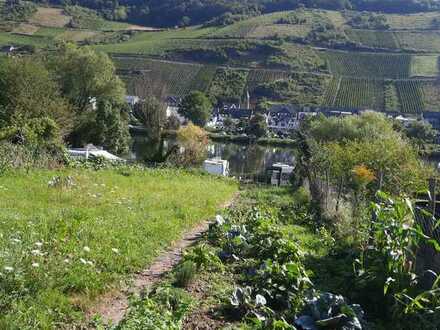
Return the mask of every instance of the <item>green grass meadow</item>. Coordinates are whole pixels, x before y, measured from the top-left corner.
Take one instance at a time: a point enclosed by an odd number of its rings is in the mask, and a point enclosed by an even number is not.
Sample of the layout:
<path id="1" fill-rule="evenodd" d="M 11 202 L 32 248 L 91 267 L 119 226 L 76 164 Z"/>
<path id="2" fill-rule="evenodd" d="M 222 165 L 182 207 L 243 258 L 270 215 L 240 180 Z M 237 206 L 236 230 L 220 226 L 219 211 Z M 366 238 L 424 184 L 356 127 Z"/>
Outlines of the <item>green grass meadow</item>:
<path id="1" fill-rule="evenodd" d="M 159 253 L 184 232 L 203 220 L 215 215 L 221 204 L 229 200 L 237 189 L 235 182 L 209 176 L 174 170 L 142 170 L 128 169 L 95 171 L 89 170 L 73 170 L 51 171 L 45 170 L 17 171 L 0 177 L 0 329 L 54 329 L 65 328 L 83 322 L 83 313 L 98 295 L 114 287 L 126 275 L 145 268 Z M 54 176 L 73 177 L 74 187 L 52 187 L 47 184 Z"/>

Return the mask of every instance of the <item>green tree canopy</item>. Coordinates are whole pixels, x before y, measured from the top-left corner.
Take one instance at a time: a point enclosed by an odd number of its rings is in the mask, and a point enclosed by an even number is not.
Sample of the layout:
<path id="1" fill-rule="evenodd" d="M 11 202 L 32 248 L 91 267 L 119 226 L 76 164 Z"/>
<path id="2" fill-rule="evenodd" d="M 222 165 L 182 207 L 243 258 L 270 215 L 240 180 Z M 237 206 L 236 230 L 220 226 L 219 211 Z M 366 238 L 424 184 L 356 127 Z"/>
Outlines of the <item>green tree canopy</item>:
<path id="1" fill-rule="evenodd" d="M 211 115 L 211 109 L 212 105 L 208 97 L 204 93 L 197 91 L 191 93 L 183 99 L 181 104 L 179 108 L 179 113 L 183 116 L 191 121 L 195 124 L 199 126 L 204 127 L 209 119 Z"/>
<path id="2" fill-rule="evenodd" d="M 246 128 L 246 132 L 247 134 L 256 136 L 257 138 L 265 136 L 267 133 L 267 124 L 265 116 L 259 113 L 258 113 L 252 117 L 249 122 L 249 124 Z"/>
<path id="3" fill-rule="evenodd" d="M 60 84 L 62 92 L 70 101 L 79 113 L 83 112 L 90 108 L 92 99 L 101 100 L 106 100 L 114 104 L 122 104 L 125 96 L 125 88 L 123 83 L 117 75 L 114 65 L 110 58 L 104 53 L 96 52 L 92 49 L 87 47 L 80 47 L 70 44 L 65 44 L 60 48 L 56 57 L 52 64 L 53 69 Z"/>
<path id="4" fill-rule="evenodd" d="M 67 101 L 63 99 L 56 83 L 52 80 L 48 71 L 43 64 L 33 59 L 23 58 L 5 59 L 0 64 L 0 129 L 4 129 L 13 127 L 18 128 L 27 127 L 28 132 L 32 127 L 40 129 L 35 132 L 39 131 L 47 133 L 47 130 L 40 130 L 42 126 L 41 121 L 43 118 L 47 118 L 45 127 L 56 125 L 61 130 L 55 129 L 59 134 L 58 139 L 70 132 L 72 126 L 73 118 L 70 107 Z"/>

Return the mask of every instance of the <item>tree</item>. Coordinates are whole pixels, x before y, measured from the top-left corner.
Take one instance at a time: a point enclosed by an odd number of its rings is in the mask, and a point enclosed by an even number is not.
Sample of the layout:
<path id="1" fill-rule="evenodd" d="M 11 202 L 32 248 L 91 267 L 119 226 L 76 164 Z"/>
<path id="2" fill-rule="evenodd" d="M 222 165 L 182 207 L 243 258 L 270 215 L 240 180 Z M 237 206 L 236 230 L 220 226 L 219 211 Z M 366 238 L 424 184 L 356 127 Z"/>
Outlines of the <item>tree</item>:
<path id="1" fill-rule="evenodd" d="M 211 109 L 212 105 L 208 97 L 204 93 L 197 91 L 191 93 L 183 99 L 179 108 L 179 113 L 183 116 L 197 125 L 203 127 L 205 126 L 211 115 Z"/>
<path id="2" fill-rule="evenodd" d="M 66 44 L 60 47 L 54 61 L 52 61 L 51 65 L 59 82 L 63 94 L 71 103 L 79 114 L 92 108 L 92 100 L 106 100 L 115 105 L 124 103 L 125 88 L 123 83 L 117 75 L 114 65 L 110 58 L 105 53 L 97 52 L 90 48 L 86 47 L 80 47 L 70 44 Z"/>
<path id="3" fill-rule="evenodd" d="M 175 156 L 174 162 L 179 165 L 184 166 L 191 166 L 200 165 L 206 157 L 206 148 L 209 141 L 208 136 L 205 130 L 191 123 L 185 127 L 180 128 L 177 133 L 177 141 L 179 145 L 183 148 L 183 152 L 177 153 Z"/>
<path id="4" fill-rule="evenodd" d="M 127 116 L 119 110 L 119 106 L 115 108 L 109 101 L 100 101 L 97 106 L 97 110 L 93 112 L 89 112 L 83 115 L 77 120 L 77 124 L 70 137 L 71 143 L 76 146 L 81 146 L 90 143 L 101 146 L 110 151 L 118 154 L 122 154 L 128 152 L 128 144 L 130 137 L 128 129 L 128 123 Z"/>
<path id="5" fill-rule="evenodd" d="M 134 106 L 134 116 L 147 128 L 148 134 L 151 139 L 158 140 L 166 121 L 166 113 L 164 105 L 156 98 L 151 95 Z"/>
<path id="6" fill-rule="evenodd" d="M 404 132 L 409 138 L 415 142 L 415 144 L 421 147 L 425 144 L 429 144 L 434 143 L 437 136 L 437 132 L 432 126 L 429 122 L 423 121 L 415 121 L 410 123 L 404 128 Z"/>
<path id="7" fill-rule="evenodd" d="M 247 127 L 246 128 L 246 133 L 249 135 L 253 135 L 257 137 L 258 138 L 265 136 L 267 133 L 267 123 L 266 118 L 263 114 L 257 113 L 251 118 Z"/>
<path id="8" fill-rule="evenodd" d="M 50 74 L 43 64 L 34 59 L 22 58 L 15 58 L 13 59 L 8 59 L 0 63 L 0 129 L 9 129 L 13 128 L 30 133 L 31 128 L 35 128 L 35 134 L 43 133 L 42 138 L 47 133 L 47 129 L 41 129 L 43 126 L 48 127 L 55 125 L 57 127 L 50 131 L 58 133 L 54 139 L 61 141 L 61 138 L 70 132 L 72 126 L 73 118 L 71 108 L 66 100 L 63 99 L 55 82 L 51 80 Z"/>

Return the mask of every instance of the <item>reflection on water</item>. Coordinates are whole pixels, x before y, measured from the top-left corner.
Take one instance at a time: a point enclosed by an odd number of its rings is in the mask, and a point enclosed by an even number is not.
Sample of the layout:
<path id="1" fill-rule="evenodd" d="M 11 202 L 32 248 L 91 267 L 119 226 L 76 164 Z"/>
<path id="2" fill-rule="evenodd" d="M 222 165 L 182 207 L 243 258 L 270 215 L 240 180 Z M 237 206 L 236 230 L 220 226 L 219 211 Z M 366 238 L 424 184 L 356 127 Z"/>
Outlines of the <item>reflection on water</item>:
<path id="1" fill-rule="evenodd" d="M 212 158 L 217 157 L 228 160 L 230 164 L 230 174 L 234 176 L 239 176 L 245 174 L 256 174 L 264 172 L 265 169 L 275 163 L 279 162 L 294 165 L 295 153 L 293 149 L 281 148 L 277 148 L 269 146 L 251 145 L 242 145 L 230 143 L 211 142 L 208 146 L 207 154 L 208 158 Z M 130 156 L 132 160 L 142 161 L 149 158 L 160 150 L 160 143 L 149 141 L 146 137 L 136 136 L 133 140 Z M 165 151 L 170 145 L 174 144 L 174 140 L 165 141 Z"/>

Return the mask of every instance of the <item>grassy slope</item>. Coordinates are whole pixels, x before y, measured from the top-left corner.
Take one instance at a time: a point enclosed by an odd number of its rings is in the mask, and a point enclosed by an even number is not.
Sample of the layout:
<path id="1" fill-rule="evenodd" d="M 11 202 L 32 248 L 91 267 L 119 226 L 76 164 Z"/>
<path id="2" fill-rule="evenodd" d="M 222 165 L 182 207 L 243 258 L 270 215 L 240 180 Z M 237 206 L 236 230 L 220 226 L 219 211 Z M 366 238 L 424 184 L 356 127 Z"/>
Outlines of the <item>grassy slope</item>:
<path id="1" fill-rule="evenodd" d="M 0 293 L 0 328 L 38 328 L 59 327 L 62 322 L 72 322 L 74 317 L 73 309 L 84 307 L 88 300 L 104 290 L 110 284 L 123 275 L 144 268 L 164 248 L 180 236 L 182 232 L 202 220 L 214 215 L 217 208 L 231 197 L 236 188 L 235 184 L 208 176 L 193 175 L 175 170 L 130 170 L 123 173 L 113 170 L 95 172 L 86 170 L 71 170 L 62 172 L 44 171 L 19 172 L 0 178 L 0 231 L 2 239 L 0 243 Z M 72 175 L 76 184 L 71 190 L 63 190 L 48 187 L 48 181 L 55 175 Z"/>

